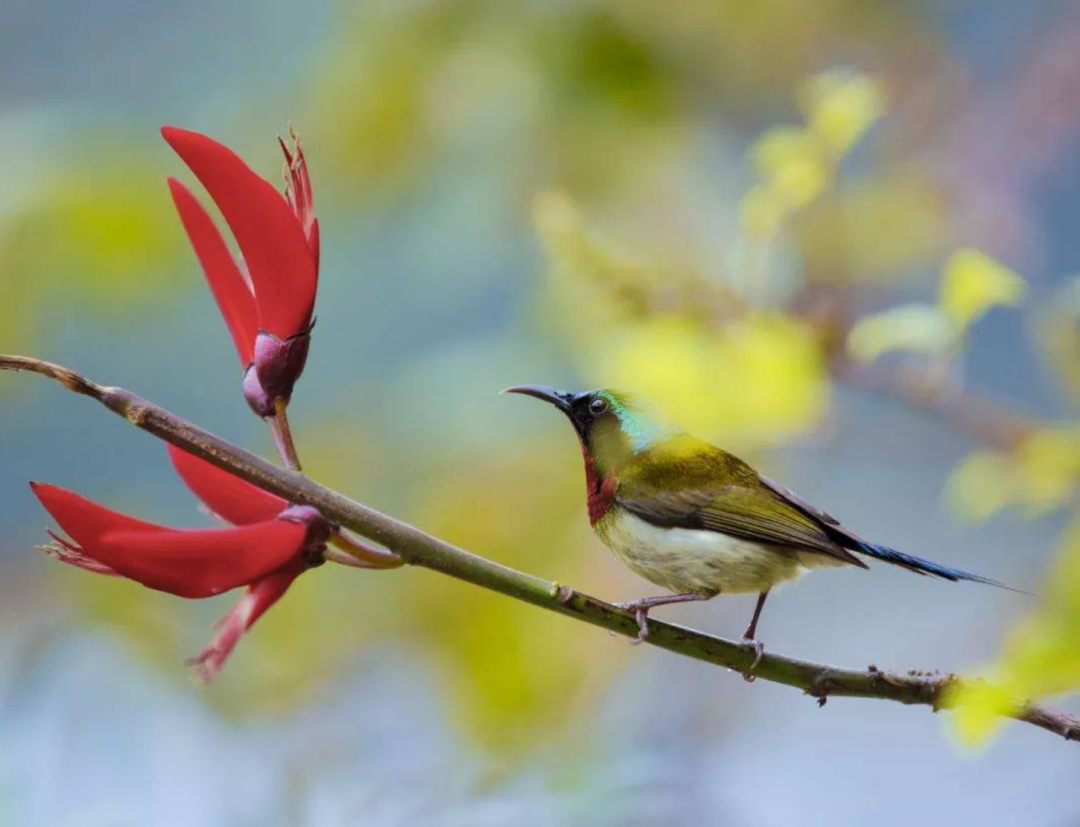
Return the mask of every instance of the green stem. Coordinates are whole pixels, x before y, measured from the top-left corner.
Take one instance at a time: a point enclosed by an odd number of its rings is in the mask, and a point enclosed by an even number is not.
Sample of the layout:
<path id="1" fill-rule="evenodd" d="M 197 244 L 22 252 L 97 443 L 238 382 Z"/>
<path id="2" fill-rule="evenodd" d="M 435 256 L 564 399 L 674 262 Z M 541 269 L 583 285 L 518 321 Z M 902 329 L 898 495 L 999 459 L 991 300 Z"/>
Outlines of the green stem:
<path id="1" fill-rule="evenodd" d="M 574 589 L 511 569 L 456 547 L 324 487 L 296 471 L 282 469 L 125 390 L 97 385 L 71 370 L 29 357 L 0 356 L 0 370 L 29 371 L 51 378 L 73 392 L 93 398 L 140 429 L 150 433 L 291 502 L 314 506 L 330 519 L 388 548 L 408 563 L 421 566 L 627 637 L 636 637 L 639 628 L 632 613 Z M 754 677 L 798 688 L 823 704 L 828 697 L 863 697 L 941 709 L 946 703 L 947 689 L 963 680 L 953 674 L 890 673 L 871 666 L 866 671 L 843 669 L 766 652 L 754 671 Z M 650 619 L 647 644 L 745 674 L 756 656 L 750 647 L 672 624 Z M 1080 718 L 1023 701 L 1010 716 L 1080 743 Z"/>

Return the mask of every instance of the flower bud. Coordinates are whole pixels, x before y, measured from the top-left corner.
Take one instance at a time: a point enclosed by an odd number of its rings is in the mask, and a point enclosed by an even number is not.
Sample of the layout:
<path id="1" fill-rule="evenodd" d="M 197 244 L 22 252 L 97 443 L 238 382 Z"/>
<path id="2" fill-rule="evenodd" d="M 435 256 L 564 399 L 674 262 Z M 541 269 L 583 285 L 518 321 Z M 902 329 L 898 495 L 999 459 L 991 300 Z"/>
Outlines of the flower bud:
<path id="1" fill-rule="evenodd" d="M 251 409 L 260 417 L 264 419 L 274 416 L 275 412 L 273 398 L 267 394 L 261 383 L 254 362 L 245 371 L 242 382 L 243 394 Z"/>
<path id="2" fill-rule="evenodd" d="M 316 508 L 309 506 L 291 505 L 278 515 L 277 519 L 300 523 L 307 528 L 305 555 L 309 568 L 321 565 L 324 561 L 322 556 L 326 549 L 326 545 L 331 536 L 339 531 L 340 527 L 325 518 Z"/>
<path id="3" fill-rule="evenodd" d="M 254 366 L 259 385 L 265 397 L 270 400 L 271 414 L 273 410 L 273 402 L 278 399 L 288 402 L 291 397 L 294 385 L 304 369 L 311 341 L 310 328 L 284 340 L 271 333 L 261 330 L 256 338 L 254 358 Z M 245 378 L 245 397 L 247 392 Z M 248 397 L 250 405 L 252 397 Z"/>

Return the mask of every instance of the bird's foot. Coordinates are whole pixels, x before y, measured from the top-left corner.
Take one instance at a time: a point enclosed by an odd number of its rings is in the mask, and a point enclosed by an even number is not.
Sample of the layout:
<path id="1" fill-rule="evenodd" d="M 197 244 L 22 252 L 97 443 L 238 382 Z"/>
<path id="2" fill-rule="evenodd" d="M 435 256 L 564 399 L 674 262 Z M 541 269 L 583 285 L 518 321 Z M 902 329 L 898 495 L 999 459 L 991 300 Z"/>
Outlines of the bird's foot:
<path id="1" fill-rule="evenodd" d="M 631 645 L 639 645 L 648 637 L 648 613 L 650 605 L 644 600 L 615 603 L 614 605 L 621 609 L 634 612 L 635 618 L 639 628 L 639 631 L 636 637 L 630 640 Z"/>
<path id="2" fill-rule="evenodd" d="M 654 596 L 628 602 L 613 604 L 622 609 L 628 611 L 633 611 L 639 628 L 639 633 L 632 643 L 639 644 L 646 639 L 649 633 L 648 624 L 648 613 L 653 608 L 670 604 L 707 600 L 714 596 L 716 592 L 706 593 L 688 593 Z"/>
<path id="3" fill-rule="evenodd" d="M 747 682 L 752 682 L 757 678 L 753 673 L 759 664 L 764 654 L 764 647 L 763 643 L 749 636 L 744 636 L 742 640 L 742 645 L 753 650 L 755 656 L 753 661 L 743 676 Z"/>

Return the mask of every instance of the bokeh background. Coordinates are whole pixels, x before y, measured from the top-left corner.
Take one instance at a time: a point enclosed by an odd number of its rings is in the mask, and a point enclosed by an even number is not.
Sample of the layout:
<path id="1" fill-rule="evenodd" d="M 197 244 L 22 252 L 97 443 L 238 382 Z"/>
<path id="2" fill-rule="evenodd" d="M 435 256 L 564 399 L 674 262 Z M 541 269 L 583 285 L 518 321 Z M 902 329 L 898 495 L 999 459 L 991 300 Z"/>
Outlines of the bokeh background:
<path id="1" fill-rule="evenodd" d="M 773 650 L 845 665 L 983 672 L 994 680 L 959 718 L 878 702 L 835 699 L 822 709 L 797 693 L 626 642 L 423 570 L 369 573 L 327 566 L 304 578 L 247 638 L 215 685 L 196 689 L 183 666 L 232 598 L 192 603 L 62 567 L 33 551 L 49 522 L 25 486 L 28 478 L 55 482 L 152 521 L 205 525 L 156 443 L 101 410 L 33 377 L 0 377 L 0 825 L 422 825 L 911 824 L 1080 824 L 1077 750 L 1032 727 L 988 724 L 1001 693 L 1066 694 L 1080 683 L 1080 530 L 1068 528 L 1080 465 L 1076 426 L 1080 338 L 1080 8 L 1067 0 L 997 1 L 443 0 L 341 3 L 6 0 L 0 5 L 0 351 L 34 354 L 134 390 L 243 445 L 270 454 L 269 438 L 242 401 L 232 347 L 167 198 L 166 175 L 192 180 L 156 133 L 163 122 L 204 131 L 231 145 L 270 180 L 281 180 L 275 137 L 293 123 L 307 150 L 325 242 L 313 353 L 291 410 L 304 464 L 315 478 L 489 558 L 617 600 L 651 593 L 601 548 L 587 528 L 579 454 L 566 424 L 541 405 L 496 394 L 512 382 L 627 386 L 672 418 L 742 454 L 874 539 L 1039 592 L 1038 597 L 924 580 L 898 570 L 824 572 L 772 598 L 759 632 Z M 662 614 L 729 637 L 743 629 L 753 599 L 729 598 Z"/>

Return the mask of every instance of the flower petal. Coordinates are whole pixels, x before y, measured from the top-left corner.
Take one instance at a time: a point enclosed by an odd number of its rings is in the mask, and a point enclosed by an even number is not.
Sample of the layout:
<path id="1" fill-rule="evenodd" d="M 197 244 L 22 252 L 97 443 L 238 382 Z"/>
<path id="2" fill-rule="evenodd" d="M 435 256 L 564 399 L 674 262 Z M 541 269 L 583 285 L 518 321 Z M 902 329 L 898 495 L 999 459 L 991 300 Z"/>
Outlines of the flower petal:
<path id="1" fill-rule="evenodd" d="M 310 523 L 291 518 L 271 520 L 237 528 L 209 530 L 177 530 L 142 522 L 102 507 L 66 490 L 36 483 L 33 490 L 45 507 L 74 542 L 64 546 L 86 568 L 87 561 L 154 589 L 189 598 L 207 597 L 259 580 L 287 563 L 300 560 L 309 546 Z"/>
<path id="2" fill-rule="evenodd" d="M 307 233 L 309 244 L 313 254 L 316 268 L 318 268 L 320 257 L 320 227 L 318 219 L 314 217 L 310 228 Z"/>
<path id="3" fill-rule="evenodd" d="M 168 184 L 177 210 L 215 300 L 231 334 L 243 366 L 250 365 L 254 357 L 254 344 L 258 329 L 256 302 L 251 288 L 209 215 L 191 192 L 176 179 L 170 178 Z"/>
<path id="4" fill-rule="evenodd" d="M 209 682 L 220 672 L 244 633 L 271 607 L 281 598 L 295 580 L 304 570 L 302 565 L 297 564 L 285 567 L 251 585 L 247 591 L 216 625 L 218 632 L 208 645 L 187 663 L 193 666 L 200 681 Z"/>
<path id="5" fill-rule="evenodd" d="M 208 597 L 254 582 L 302 555 L 307 545 L 307 527 L 291 520 L 272 520 L 241 527 L 205 530 L 173 530 L 148 534 L 144 532 L 120 531 L 107 533 L 91 549 L 83 544 L 83 553 L 117 572 L 150 588 L 188 598 Z"/>
<path id="6" fill-rule="evenodd" d="M 235 525 L 246 525 L 273 519 L 288 507 L 287 501 L 261 489 L 171 444 L 167 448 L 169 456 L 177 473 L 187 486 L 215 515 Z"/>
<path id="7" fill-rule="evenodd" d="M 43 483 L 31 482 L 30 487 L 41 503 L 68 535 L 81 544 L 94 544 L 107 532 L 120 530 L 151 532 L 169 531 L 164 527 L 141 521 L 103 507 L 63 488 Z"/>
<path id="8" fill-rule="evenodd" d="M 260 328 L 286 339 L 308 328 L 312 314 L 317 283 L 317 266 L 303 228 L 286 199 L 268 182 L 257 175 L 234 153 L 223 145 L 201 134 L 172 127 L 162 127 L 163 136 L 201 182 L 221 211 L 236 238 L 252 279 L 257 301 Z"/>

